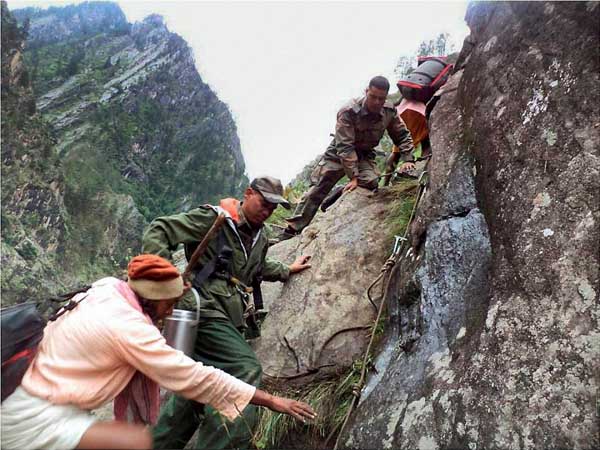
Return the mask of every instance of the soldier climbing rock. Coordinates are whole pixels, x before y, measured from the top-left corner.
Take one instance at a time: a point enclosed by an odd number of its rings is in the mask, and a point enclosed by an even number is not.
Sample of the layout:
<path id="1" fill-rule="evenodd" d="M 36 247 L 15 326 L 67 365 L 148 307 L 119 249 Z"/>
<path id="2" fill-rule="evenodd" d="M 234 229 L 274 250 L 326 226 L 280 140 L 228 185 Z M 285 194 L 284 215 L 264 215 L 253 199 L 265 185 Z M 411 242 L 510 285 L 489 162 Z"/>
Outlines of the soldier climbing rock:
<path id="1" fill-rule="evenodd" d="M 256 333 L 258 328 L 252 326 L 257 302 L 258 284 L 262 278 L 267 281 L 285 281 L 293 274 L 309 268 L 309 256 L 300 256 L 289 266 L 267 257 L 268 239 L 263 225 L 279 204 L 289 209 L 289 204 L 283 196 L 283 188 L 280 181 L 271 177 L 255 178 L 245 192 L 242 202 L 232 198 L 222 200 L 218 206 L 205 205 L 185 213 L 158 218 L 152 222 L 143 237 L 143 249 L 145 253 L 154 253 L 170 259 L 172 250 L 180 244 L 195 246 L 208 233 L 220 213 L 226 216 L 225 222 L 197 262 L 201 270 L 194 271 L 193 285 L 200 294 L 201 320 L 198 326 L 193 358 L 209 366 L 218 368 L 251 385 L 259 386 L 263 370 L 254 352 L 245 340 L 249 331 Z M 154 448 L 183 449 L 198 428 L 198 442 L 196 448 L 217 449 L 250 448 L 253 429 L 257 422 L 257 409 L 252 405 L 245 408 L 241 417 L 224 427 L 218 411 L 208 406 L 203 406 L 179 396 L 173 396 L 163 407 L 157 424 L 153 431 Z M 180 303 L 179 307 L 195 309 L 195 304 Z"/>
<path id="2" fill-rule="evenodd" d="M 364 97 L 352 100 L 338 111 L 334 138 L 311 175 L 311 187 L 303 197 L 296 208 L 293 216 L 287 220 L 288 225 L 281 236 L 282 241 L 300 233 L 312 220 L 317 210 L 327 195 L 343 176 L 347 175 L 350 181 L 343 187 L 343 192 L 352 191 L 358 186 L 371 190 L 378 189 L 379 176 L 375 164 L 375 148 L 387 130 L 393 142 L 398 148 L 402 158 L 410 159 L 413 146 L 410 134 L 404 124 L 398 117 L 393 103 L 386 101 L 390 85 L 386 77 L 376 76 L 369 83 Z"/>

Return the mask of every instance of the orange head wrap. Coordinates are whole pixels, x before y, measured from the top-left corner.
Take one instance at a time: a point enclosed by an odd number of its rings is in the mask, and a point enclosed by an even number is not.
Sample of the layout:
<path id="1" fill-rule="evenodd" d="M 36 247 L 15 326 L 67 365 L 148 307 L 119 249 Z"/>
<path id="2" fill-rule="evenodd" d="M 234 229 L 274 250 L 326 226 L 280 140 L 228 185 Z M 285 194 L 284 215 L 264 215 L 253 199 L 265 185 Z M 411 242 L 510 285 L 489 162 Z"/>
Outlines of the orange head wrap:
<path id="1" fill-rule="evenodd" d="M 159 256 L 150 254 L 143 254 L 133 258 L 128 265 L 128 284 L 138 295 L 149 300 L 160 300 L 171 299 L 179 297 L 183 294 L 183 280 L 177 268 L 167 260 Z"/>

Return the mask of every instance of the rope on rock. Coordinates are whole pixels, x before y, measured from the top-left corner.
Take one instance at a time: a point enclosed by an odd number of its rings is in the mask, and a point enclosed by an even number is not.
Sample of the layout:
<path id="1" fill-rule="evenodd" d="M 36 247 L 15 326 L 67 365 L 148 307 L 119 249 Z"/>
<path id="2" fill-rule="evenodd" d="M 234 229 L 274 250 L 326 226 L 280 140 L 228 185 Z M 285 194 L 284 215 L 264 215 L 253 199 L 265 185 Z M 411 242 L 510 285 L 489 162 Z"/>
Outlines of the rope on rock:
<path id="1" fill-rule="evenodd" d="M 380 273 L 376 279 L 370 285 L 367 290 L 367 297 L 369 301 L 374 308 L 377 313 L 378 307 L 373 300 L 371 296 L 371 290 L 385 275 L 387 273 L 392 269 L 396 262 L 394 258 L 394 252 L 386 261 L 382 267 Z M 382 286 L 382 294 L 379 299 L 383 298 L 383 284 Z"/>
<path id="2" fill-rule="evenodd" d="M 419 178 L 419 190 L 417 194 L 417 198 L 413 207 L 403 237 L 396 236 L 393 252 L 383 265 L 379 275 L 371 284 L 367 290 L 367 298 L 377 311 L 377 315 L 372 327 L 370 339 L 362 363 L 360 379 L 353 387 L 352 392 L 353 397 L 347 413 L 336 440 L 333 450 L 337 450 L 340 442 L 339 441 L 351 415 L 359 400 L 366 376 L 368 360 L 370 355 L 375 335 L 375 330 L 380 319 L 385 305 L 385 294 L 386 286 L 382 284 L 382 291 L 381 300 L 378 308 L 371 297 L 371 290 L 385 275 L 391 271 L 395 264 L 402 260 L 404 247 L 413 220 L 420 201 L 426 190 L 427 183 L 426 171 L 429 159 L 426 162 L 424 169 Z M 338 428 L 336 426 L 327 438 L 325 444 L 332 438 Z"/>

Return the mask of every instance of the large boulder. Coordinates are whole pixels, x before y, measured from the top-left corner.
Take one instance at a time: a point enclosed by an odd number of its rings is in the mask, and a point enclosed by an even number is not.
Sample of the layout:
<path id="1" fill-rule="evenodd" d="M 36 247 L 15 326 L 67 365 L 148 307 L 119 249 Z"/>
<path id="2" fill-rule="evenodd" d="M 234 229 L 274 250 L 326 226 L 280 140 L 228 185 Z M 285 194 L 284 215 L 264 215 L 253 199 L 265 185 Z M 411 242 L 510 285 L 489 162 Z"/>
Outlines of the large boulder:
<path id="1" fill-rule="evenodd" d="M 312 255 L 312 268 L 292 277 L 287 283 L 263 283 L 264 304 L 270 311 L 262 326 L 262 336 L 253 344 L 266 376 L 275 380 L 294 380 L 304 384 L 315 378 L 348 368 L 356 357 L 364 353 L 376 311 L 367 298 L 366 290 L 377 277 L 391 249 L 385 247 L 389 240 L 389 232 L 382 224 L 394 195 L 388 190 L 382 190 L 375 194 L 361 188 L 345 195 L 324 214 L 319 213 L 301 236 L 275 245 L 269 251 L 269 257 L 290 263 L 300 254 Z M 374 294 L 381 291 L 374 289 Z"/>
<path id="2" fill-rule="evenodd" d="M 361 402 L 340 439 L 340 448 L 412 449 L 599 448 L 597 402 L 600 369 L 599 294 L 600 191 L 598 58 L 600 6 L 599 2 L 553 3 L 531 2 L 484 2 L 471 4 L 466 15 L 474 45 L 463 69 L 452 77 L 433 112 L 431 120 L 433 154 L 430 187 L 413 228 L 415 258 L 407 257 L 391 276 L 387 298 L 391 313 L 383 350 L 376 362 L 377 371 L 363 391 Z"/>

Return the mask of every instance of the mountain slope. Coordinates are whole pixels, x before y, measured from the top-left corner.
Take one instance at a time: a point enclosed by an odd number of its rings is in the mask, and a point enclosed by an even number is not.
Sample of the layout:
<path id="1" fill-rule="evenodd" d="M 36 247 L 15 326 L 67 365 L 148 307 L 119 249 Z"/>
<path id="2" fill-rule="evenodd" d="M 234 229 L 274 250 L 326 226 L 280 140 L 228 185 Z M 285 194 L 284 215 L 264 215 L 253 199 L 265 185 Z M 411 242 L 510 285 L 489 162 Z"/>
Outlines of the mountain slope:
<path id="1" fill-rule="evenodd" d="M 16 283 L 15 273 L 30 273 L 41 260 L 39 252 L 27 262 L 3 261 L 3 303 L 11 303 L 33 293 L 44 295 L 62 287 L 92 281 L 97 277 L 118 273 L 139 249 L 142 230 L 153 217 L 182 210 L 227 196 L 239 195 L 246 184 L 245 167 L 235 124 L 227 107 L 202 80 L 196 69 L 191 50 L 182 38 L 168 30 L 159 16 L 150 16 L 141 23 L 129 24 L 116 3 L 88 2 L 80 5 L 44 10 L 30 8 L 14 11 L 22 31 L 12 22 L 13 46 L 5 45 L 5 34 L 3 29 L 3 101 L 5 92 L 4 66 L 23 75 L 7 87 L 13 101 L 3 102 L 3 231 L 3 246 L 14 250 L 39 235 L 33 247 L 44 249 L 50 271 L 39 283 Z M 26 156 L 28 167 L 23 169 L 23 155 L 14 155 L 17 148 L 30 147 L 38 134 L 46 136 L 35 152 L 44 158 Z M 49 221 L 46 209 L 53 211 L 59 219 Z M 20 107 L 27 97 L 27 108 Z M 22 166 L 14 166 L 15 157 Z M 60 262 L 54 269 L 51 261 Z"/>

